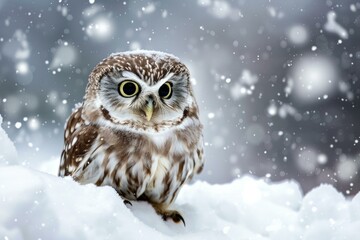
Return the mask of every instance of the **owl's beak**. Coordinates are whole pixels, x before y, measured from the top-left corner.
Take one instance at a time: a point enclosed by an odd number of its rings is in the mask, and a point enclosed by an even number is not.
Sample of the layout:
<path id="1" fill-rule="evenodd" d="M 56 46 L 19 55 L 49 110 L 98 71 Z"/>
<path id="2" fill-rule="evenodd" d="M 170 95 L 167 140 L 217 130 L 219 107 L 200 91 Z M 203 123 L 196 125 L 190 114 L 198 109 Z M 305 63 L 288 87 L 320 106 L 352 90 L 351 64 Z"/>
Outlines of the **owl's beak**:
<path id="1" fill-rule="evenodd" d="M 154 104 L 153 100 L 147 101 L 147 104 L 145 106 L 144 112 L 145 112 L 146 117 L 147 121 L 150 121 L 152 117 L 154 108 Z"/>

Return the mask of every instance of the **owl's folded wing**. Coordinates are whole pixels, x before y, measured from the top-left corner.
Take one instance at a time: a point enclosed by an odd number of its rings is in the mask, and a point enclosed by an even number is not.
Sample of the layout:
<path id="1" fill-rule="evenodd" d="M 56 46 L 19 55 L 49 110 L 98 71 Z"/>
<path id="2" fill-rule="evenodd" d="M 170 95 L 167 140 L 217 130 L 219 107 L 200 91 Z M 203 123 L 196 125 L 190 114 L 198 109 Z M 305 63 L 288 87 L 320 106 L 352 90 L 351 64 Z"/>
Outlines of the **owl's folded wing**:
<path id="1" fill-rule="evenodd" d="M 64 148 L 62 152 L 60 165 L 59 172 L 59 176 L 64 176 L 73 175 L 74 172 L 79 170 L 80 166 L 86 169 L 87 162 L 91 161 L 91 152 L 93 152 L 91 148 L 94 148 L 95 144 L 94 143 L 98 136 L 98 127 L 93 125 L 86 125 L 84 121 L 81 117 L 81 112 L 82 108 L 80 107 L 72 113 L 70 117 L 67 122 L 65 131 L 64 140 Z"/>

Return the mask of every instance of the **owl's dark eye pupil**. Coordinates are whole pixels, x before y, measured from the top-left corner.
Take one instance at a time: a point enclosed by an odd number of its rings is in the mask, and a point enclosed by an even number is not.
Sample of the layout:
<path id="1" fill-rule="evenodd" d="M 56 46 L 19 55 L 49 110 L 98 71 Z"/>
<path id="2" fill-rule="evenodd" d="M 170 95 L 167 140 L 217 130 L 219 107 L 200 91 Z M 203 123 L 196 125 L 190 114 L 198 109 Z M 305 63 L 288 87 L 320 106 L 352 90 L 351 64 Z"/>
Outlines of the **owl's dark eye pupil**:
<path id="1" fill-rule="evenodd" d="M 123 87 L 123 90 L 126 95 L 130 95 L 134 94 L 135 90 L 136 92 L 136 87 L 134 83 L 133 83 L 127 82 L 129 83 L 125 83 Z"/>
<path id="2" fill-rule="evenodd" d="M 169 92 L 170 90 L 168 86 L 166 85 L 164 85 L 160 87 L 159 91 L 159 95 L 162 97 L 166 96 Z"/>
<path id="3" fill-rule="evenodd" d="M 165 99 L 169 99 L 171 97 L 172 93 L 172 84 L 168 82 L 166 83 L 165 83 L 160 87 L 159 92 L 159 96 Z"/>
<path id="4" fill-rule="evenodd" d="M 140 89 L 139 85 L 135 82 L 131 80 L 126 80 L 122 82 L 121 82 L 119 86 L 119 92 L 123 97 L 128 98 L 135 96 L 139 91 Z"/>

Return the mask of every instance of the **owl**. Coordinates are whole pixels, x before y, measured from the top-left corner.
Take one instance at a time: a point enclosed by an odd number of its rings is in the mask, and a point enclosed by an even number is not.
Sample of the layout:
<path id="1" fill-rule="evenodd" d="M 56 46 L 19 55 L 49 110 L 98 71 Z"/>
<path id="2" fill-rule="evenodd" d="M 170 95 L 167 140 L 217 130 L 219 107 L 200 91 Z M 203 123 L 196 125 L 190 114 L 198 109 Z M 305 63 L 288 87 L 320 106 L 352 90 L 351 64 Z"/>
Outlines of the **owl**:
<path id="1" fill-rule="evenodd" d="M 70 176 L 76 181 L 82 184 L 92 183 L 98 186 L 112 186 L 126 203 L 133 201 L 147 201 L 164 220 L 170 219 L 177 223 L 181 221 L 185 224 L 184 219 L 178 211 L 172 210 L 170 206 L 175 200 L 182 186 L 196 174 L 202 172 L 204 161 L 203 154 L 202 125 L 199 119 L 199 112 L 190 81 L 189 69 L 176 57 L 170 54 L 154 51 L 129 51 L 110 55 L 97 65 L 90 74 L 83 103 L 76 108 L 67 121 L 64 134 L 64 148 L 62 152 L 59 170 L 59 176 Z"/>

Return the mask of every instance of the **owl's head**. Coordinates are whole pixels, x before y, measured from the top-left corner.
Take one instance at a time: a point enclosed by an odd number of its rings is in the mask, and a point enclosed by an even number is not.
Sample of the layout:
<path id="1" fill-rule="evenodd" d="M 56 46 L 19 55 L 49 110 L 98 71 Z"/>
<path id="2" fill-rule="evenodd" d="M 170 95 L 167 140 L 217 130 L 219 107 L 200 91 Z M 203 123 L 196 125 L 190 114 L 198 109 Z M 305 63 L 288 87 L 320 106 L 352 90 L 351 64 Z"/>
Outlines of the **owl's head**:
<path id="1" fill-rule="evenodd" d="M 85 98 L 84 105 L 91 121 L 111 122 L 111 124 L 126 125 L 133 127 L 156 127 L 166 124 L 174 125 L 188 115 L 190 107 L 195 107 L 197 112 L 196 103 L 193 95 L 189 77 L 189 72 L 186 66 L 177 58 L 172 55 L 164 53 L 152 51 L 136 51 L 134 52 L 126 52 L 114 54 L 105 59 L 95 67 L 90 75 Z"/>

